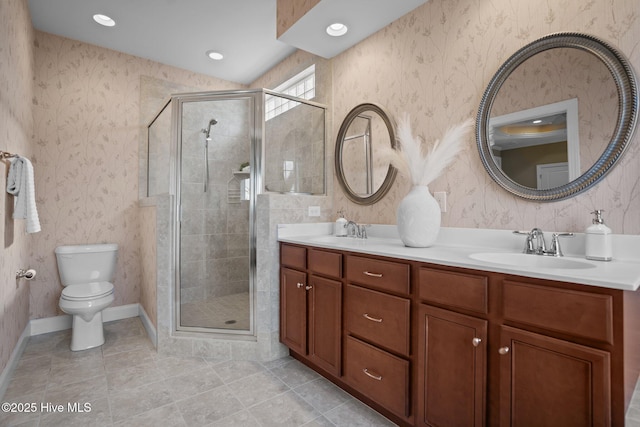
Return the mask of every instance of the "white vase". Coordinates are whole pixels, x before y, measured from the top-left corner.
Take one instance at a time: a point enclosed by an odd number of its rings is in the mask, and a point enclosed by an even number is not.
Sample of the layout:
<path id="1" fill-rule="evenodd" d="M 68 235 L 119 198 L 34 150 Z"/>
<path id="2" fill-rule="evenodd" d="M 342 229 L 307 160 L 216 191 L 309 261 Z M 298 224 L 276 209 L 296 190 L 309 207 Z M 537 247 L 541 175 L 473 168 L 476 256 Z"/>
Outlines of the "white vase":
<path id="1" fill-rule="evenodd" d="M 413 187 L 400 203 L 397 210 L 397 224 L 399 235 L 405 246 L 412 247 L 427 247 L 432 246 L 435 242 L 439 232 L 441 221 L 441 212 L 439 204 L 431 194 L 427 186 L 418 186 Z"/>

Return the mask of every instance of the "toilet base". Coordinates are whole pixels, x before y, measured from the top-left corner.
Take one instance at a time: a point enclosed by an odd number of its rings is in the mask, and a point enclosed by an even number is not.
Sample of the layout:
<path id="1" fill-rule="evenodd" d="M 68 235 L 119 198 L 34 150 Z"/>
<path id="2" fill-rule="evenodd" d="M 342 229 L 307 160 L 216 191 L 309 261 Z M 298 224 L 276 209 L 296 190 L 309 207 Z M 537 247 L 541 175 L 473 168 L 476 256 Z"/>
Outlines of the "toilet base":
<path id="1" fill-rule="evenodd" d="M 82 319 L 81 315 L 73 315 L 72 326 L 72 335 L 70 347 L 71 351 L 80 351 L 98 347 L 105 343 L 102 318 L 102 312 L 100 311 L 94 315 L 92 320 L 88 322 Z"/>

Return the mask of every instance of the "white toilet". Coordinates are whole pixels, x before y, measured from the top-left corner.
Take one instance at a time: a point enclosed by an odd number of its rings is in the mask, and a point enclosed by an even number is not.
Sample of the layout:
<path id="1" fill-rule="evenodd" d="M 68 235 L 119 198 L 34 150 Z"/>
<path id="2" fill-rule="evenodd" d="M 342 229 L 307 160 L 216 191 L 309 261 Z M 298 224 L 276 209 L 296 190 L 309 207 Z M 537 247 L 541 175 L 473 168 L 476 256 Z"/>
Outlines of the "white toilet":
<path id="1" fill-rule="evenodd" d="M 71 351 L 79 351 L 101 346 L 104 342 L 104 335 L 102 321 L 102 311 L 114 301 L 114 286 L 110 282 L 114 276 L 118 246 L 117 244 L 95 244 L 87 245 L 58 246 L 55 250 L 60 278 L 64 287 L 59 301 L 59 305 L 62 311 L 73 316 Z"/>

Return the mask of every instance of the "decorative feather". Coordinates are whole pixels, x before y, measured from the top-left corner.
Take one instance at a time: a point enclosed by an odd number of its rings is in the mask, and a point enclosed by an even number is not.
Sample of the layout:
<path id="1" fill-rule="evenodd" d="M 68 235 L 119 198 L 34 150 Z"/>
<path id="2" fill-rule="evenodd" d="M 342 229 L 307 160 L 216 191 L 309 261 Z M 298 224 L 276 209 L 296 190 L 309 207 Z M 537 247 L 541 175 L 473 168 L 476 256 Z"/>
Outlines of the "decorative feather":
<path id="1" fill-rule="evenodd" d="M 412 134 L 409 115 L 405 113 L 399 120 L 397 128 L 397 138 L 398 142 L 396 150 L 382 154 L 387 156 L 393 165 L 401 171 L 405 171 L 409 173 L 413 185 L 420 185 L 427 186 L 439 176 L 450 164 L 455 158 L 463 145 L 466 134 L 472 129 L 473 121 L 469 119 L 462 123 L 448 129 L 441 140 L 436 140 L 431 149 L 427 151 L 426 144 L 421 137 Z"/>

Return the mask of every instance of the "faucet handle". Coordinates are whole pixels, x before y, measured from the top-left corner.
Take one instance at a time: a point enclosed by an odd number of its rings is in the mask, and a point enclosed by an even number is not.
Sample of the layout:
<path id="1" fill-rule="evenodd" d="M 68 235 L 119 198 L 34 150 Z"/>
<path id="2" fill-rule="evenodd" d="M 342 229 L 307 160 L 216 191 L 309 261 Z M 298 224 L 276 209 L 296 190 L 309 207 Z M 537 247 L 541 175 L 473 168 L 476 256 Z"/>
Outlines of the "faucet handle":
<path id="1" fill-rule="evenodd" d="M 535 250 L 533 242 L 534 235 L 533 231 L 520 231 L 516 230 L 512 232 L 514 233 L 513 234 L 521 235 L 525 235 L 526 236 L 525 247 L 523 251 L 523 253 L 527 254 L 531 254 L 535 253 Z"/>
<path id="2" fill-rule="evenodd" d="M 570 233 L 553 233 L 552 236 L 552 244 L 550 252 L 549 250 L 549 255 L 552 255 L 558 257 L 564 256 L 563 255 L 560 245 L 560 241 L 559 238 L 562 237 L 573 237 L 574 234 L 569 232 Z"/>
<path id="3" fill-rule="evenodd" d="M 363 224 L 359 226 L 360 238 L 365 239 L 367 239 L 367 233 L 366 229 L 372 226 L 370 225 L 372 224 Z"/>

